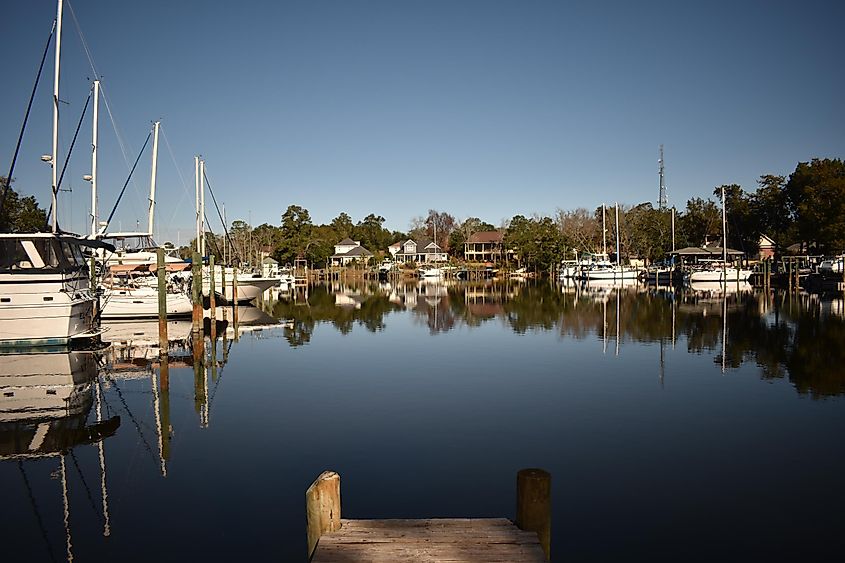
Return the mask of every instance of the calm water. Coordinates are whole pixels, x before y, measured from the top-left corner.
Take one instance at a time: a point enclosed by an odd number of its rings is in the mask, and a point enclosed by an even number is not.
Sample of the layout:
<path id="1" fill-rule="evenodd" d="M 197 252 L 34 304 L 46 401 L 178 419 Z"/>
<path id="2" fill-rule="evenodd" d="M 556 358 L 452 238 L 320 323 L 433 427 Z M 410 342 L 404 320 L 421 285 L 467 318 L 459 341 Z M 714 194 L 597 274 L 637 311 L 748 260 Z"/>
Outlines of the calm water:
<path id="1" fill-rule="evenodd" d="M 15 394 L 0 396 L 0 478 L 4 493 L 0 509 L 3 561 L 156 561 L 305 560 L 304 490 L 323 469 L 341 473 L 344 517 L 514 516 L 516 471 L 525 467 L 543 467 L 553 474 L 553 559 L 573 561 L 641 560 L 838 560 L 845 545 L 845 447 L 845 316 L 842 299 L 752 293 L 596 288 L 581 291 L 542 283 L 507 285 L 317 287 L 239 310 L 239 333 L 219 322 L 216 341 L 191 342 L 187 323 L 170 323 L 171 352 L 166 389 L 160 379 L 155 323 L 114 324 L 110 339 L 126 341 L 101 354 L 0 356 L 0 383 Z"/>

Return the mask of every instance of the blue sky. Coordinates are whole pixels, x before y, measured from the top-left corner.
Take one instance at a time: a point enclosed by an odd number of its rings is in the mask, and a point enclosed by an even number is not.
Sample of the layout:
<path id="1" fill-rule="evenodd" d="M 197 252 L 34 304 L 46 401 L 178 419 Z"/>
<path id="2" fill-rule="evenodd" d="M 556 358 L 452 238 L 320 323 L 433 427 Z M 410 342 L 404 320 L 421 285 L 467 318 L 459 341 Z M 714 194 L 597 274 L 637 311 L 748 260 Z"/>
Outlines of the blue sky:
<path id="1" fill-rule="evenodd" d="M 389 229 L 407 230 L 410 220 L 434 207 L 462 219 L 475 215 L 496 225 L 516 214 L 552 214 L 559 209 L 657 200 L 657 147 L 664 144 L 669 202 L 682 208 L 689 197 L 709 197 L 716 185 L 735 182 L 752 191 L 761 173 L 789 174 L 800 160 L 845 156 L 845 76 L 840 68 L 845 42 L 840 26 L 845 5 L 828 2 L 608 2 L 431 0 L 243 1 L 235 3 L 153 0 L 142 2 L 70 1 L 96 65 L 127 157 L 121 154 L 115 129 L 101 105 L 99 169 L 100 203 L 103 214 L 109 212 L 154 119 L 163 120 L 159 157 L 157 230 L 160 238 L 185 243 L 193 231 L 193 155 L 203 154 L 218 201 L 225 202 L 228 218 L 275 223 L 290 203 L 308 208 L 315 223 L 327 222 L 344 211 L 358 221 L 371 212 L 384 216 Z M 33 0 L 5 5 L 0 63 L 6 81 L 0 97 L 0 173 L 5 176 L 55 7 L 55 0 Z M 15 173 L 17 189 L 49 204 L 50 169 L 38 159 L 50 150 L 51 51 Z M 66 1 L 62 57 L 61 154 L 66 154 L 93 76 Z M 90 111 L 70 162 L 59 209 L 62 226 L 83 232 L 89 205 L 89 185 L 80 178 L 90 170 Z M 132 228 L 145 223 L 150 167 L 149 148 L 115 216 L 113 227 Z"/>

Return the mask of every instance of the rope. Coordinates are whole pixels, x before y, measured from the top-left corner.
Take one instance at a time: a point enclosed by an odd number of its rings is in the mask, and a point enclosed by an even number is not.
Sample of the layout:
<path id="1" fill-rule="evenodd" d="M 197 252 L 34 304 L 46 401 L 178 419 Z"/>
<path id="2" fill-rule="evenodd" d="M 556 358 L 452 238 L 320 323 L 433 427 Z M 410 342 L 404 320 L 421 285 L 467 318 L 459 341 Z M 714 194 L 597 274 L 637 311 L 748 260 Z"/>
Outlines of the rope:
<path id="1" fill-rule="evenodd" d="M 37 74 L 22 124 L 16 146 L 3 192 L 0 196 L 0 230 L 3 230 L 3 208 L 5 205 L 6 198 L 11 185 L 14 170 L 19 151 L 25 131 L 29 116 L 46 58 L 56 25 L 56 20 L 54 19 L 52 25 Z"/>
<path id="2" fill-rule="evenodd" d="M 145 437 L 141 428 L 128 406 L 116 381 L 111 375 L 106 375 L 106 376 L 114 386 L 114 388 L 124 408 L 142 440 L 154 463 L 158 465 L 155 460 L 155 456 L 150 445 Z"/>
<path id="3" fill-rule="evenodd" d="M 232 248 L 237 248 L 234 244 L 232 240 L 229 235 L 228 229 L 218 205 L 209 181 L 207 175 L 204 171 L 203 174 L 204 178 L 216 210 L 221 221 L 223 225 L 226 238 L 229 242 Z M 239 261 L 243 259 L 241 255 L 240 249 L 238 249 L 238 255 Z M 219 247 L 218 250 L 219 253 Z"/>
<path id="4" fill-rule="evenodd" d="M 90 502 L 91 506 L 98 518 L 100 518 L 100 513 L 96 506 L 93 496 L 91 492 L 90 488 L 87 483 L 82 472 L 77 459 L 72 448 L 69 452 L 75 467 L 80 478 L 86 491 L 87 497 Z"/>
<path id="5" fill-rule="evenodd" d="M 29 499 L 36 517 L 41 534 L 49 554 L 51 561 L 56 562 L 56 559 L 42 518 L 35 499 L 31 485 L 24 469 L 22 460 L 18 460 L 18 466 L 24 481 L 27 491 Z"/>
<path id="6" fill-rule="evenodd" d="M 129 169 L 129 160 L 125 143 L 111 109 L 107 93 L 105 84 L 101 84 L 101 97 L 105 106 L 121 152 L 127 169 Z M 96 68 L 86 39 L 79 23 L 72 5 L 69 0 L 65 3 L 69 8 L 74 24 L 95 79 L 102 81 L 102 77 Z"/>
<path id="7" fill-rule="evenodd" d="M 152 132 L 150 132 L 147 137 L 143 145 L 141 150 L 138 155 L 131 169 L 128 177 L 106 222 L 106 226 L 103 230 L 108 227 L 112 219 L 118 205 L 128 185 L 140 159 L 152 135 Z"/>
<path id="8" fill-rule="evenodd" d="M 89 90 L 89 94 L 79 120 L 72 140 L 69 148 L 67 157 L 64 163 L 56 188 L 56 192 L 60 191 L 61 184 L 69 162 L 77 138 L 91 99 L 91 93 Z"/>

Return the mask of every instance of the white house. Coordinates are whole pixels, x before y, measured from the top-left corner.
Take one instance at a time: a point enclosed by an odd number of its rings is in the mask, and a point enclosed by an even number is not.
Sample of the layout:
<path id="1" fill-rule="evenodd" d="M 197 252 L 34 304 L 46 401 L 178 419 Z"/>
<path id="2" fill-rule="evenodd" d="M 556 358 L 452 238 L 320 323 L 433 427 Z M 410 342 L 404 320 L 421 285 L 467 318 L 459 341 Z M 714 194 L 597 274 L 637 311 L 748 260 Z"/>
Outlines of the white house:
<path id="1" fill-rule="evenodd" d="M 360 241 L 354 241 L 347 237 L 335 245 L 335 252 L 330 258 L 330 264 L 333 266 L 345 266 L 354 261 L 361 263 L 366 263 L 373 254 L 365 248 L 360 245 Z"/>
<path id="2" fill-rule="evenodd" d="M 394 253 L 394 259 L 398 262 L 404 263 L 409 262 L 414 262 L 419 264 L 428 263 L 444 262 L 448 261 L 448 254 L 442 250 L 440 246 L 431 241 L 424 239 L 416 241 L 411 239 L 402 242 L 398 252 Z"/>

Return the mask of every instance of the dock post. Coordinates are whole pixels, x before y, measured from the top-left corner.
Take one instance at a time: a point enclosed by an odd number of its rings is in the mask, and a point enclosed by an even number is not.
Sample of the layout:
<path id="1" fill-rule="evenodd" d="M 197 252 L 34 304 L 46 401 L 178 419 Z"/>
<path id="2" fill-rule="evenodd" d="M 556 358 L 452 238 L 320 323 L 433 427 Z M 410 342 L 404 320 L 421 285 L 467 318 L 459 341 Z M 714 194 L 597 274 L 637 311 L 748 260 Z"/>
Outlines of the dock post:
<path id="1" fill-rule="evenodd" d="M 526 531 L 535 531 L 543 548 L 547 560 L 550 560 L 551 518 L 551 474 L 544 470 L 533 468 L 519 470 L 517 477 L 517 508 L 515 525 L 519 528 Z"/>
<path id="2" fill-rule="evenodd" d="M 340 477 L 338 473 L 331 471 L 325 471 L 316 479 L 306 491 L 307 551 L 309 561 L 313 554 L 322 533 L 337 531 L 341 528 Z"/>
<path id="3" fill-rule="evenodd" d="M 215 286 L 216 270 L 214 256 L 212 253 L 209 257 L 209 269 L 210 273 L 209 278 L 209 295 L 210 317 L 212 325 L 216 322 L 216 301 L 215 292 L 216 288 Z"/>
<path id="4" fill-rule="evenodd" d="M 159 336 L 160 356 L 167 356 L 168 352 L 167 317 L 167 303 L 166 270 L 164 248 L 159 248 L 156 250 L 157 256 L 157 269 L 158 295 Z"/>
<path id="5" fill-rule="evenodd" d="M 238 333 L 237 335 L 238 327 L 238 283 L 237 279 L 238 273 L 238 267 L 234 265 L 233 270 L 233 275 L 232 284 L 233 288 L 232 295 L 233 321 L 234 328 L 235 332 L 235 340 L 238 340 Z"/>
<path id="6" fill-rule="evenodd" d="M 195 251 L 192 258 L 192 289 L 193 311 L 193 330 L 198 332 L 201 328 L 203 315 L 202 302 L 202 266 L 200 254 Z"/>

